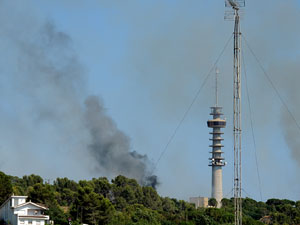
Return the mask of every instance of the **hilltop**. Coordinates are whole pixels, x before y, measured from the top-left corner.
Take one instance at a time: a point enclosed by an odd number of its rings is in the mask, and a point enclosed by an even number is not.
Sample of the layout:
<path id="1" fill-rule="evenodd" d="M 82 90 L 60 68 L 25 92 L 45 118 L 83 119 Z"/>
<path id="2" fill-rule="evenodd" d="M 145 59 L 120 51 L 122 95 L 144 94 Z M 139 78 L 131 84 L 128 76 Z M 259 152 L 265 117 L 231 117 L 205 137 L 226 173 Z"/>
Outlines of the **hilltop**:
<path id="1" fill-rule="evenodd" d="M 41 177 L 37 175 L 22 176 L 22 178 L 6 175 L 0 171 L 0 205 L 11 195 L 27 195 L 29 200 L 46 205 L 49 209 L 47 212 L 55 224 L 68 225 L 70 219 L 72 224 L 109 224 L 114 225 L 119 224 L 130 225 L 134 224 L 143 225 L 149 224 L 158 225 L 160 224 L 165 225 L 178 224 L 182 225 L 233 224 L 234 220 L 233 199 L 222 199 L 223 207 L 219 209 L 212 207 L 195 209 L 194 205 L 182 200 L 166 197 L 161 197 L 154 188 L 139 185 L 136 180 L 127 178 L 123 176 L 118 176 L 111 181 L 104 177 L 94 178 L 91 180 L 82 180 L 76 182 L 67 178 L 58 178 L 51 184 L 45 183 Z M 243 201 L 243 224 L 247 225 L 264 224 L 300 224 L 300 201 L 295 202 L 288 200 L 270 199 L 265 202 L 259 202 L 246 197 Z"/>

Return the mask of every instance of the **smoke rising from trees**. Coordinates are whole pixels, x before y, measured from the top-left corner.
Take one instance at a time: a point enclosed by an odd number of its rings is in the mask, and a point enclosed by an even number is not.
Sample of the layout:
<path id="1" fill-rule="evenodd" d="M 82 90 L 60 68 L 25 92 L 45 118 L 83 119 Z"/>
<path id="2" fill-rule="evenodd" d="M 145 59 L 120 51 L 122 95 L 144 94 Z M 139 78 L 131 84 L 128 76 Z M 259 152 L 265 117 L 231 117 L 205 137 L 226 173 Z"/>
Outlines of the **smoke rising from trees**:
<path id="1" fill-rule="evenodd" d="M 91 153 L 99 163 L 98 164 L 100 170 L 105 169 L 108 173 L 121 174 L 137 179 L 142 184 L 156 187 L 157 183 L 157 177 L 150 174 L 149 167 L 147 167 L 150 163 L 146 155 L 142 155 L 134 151 L 129 153 L 130 145 L 130 140 L 126 135 L 117 128 L 113 120 L 107 116 L 101 103 L 98 97 L 94 96 L 89 96 L 85 101 L 86 110 L 85 113 L 86 126 L 91 136 L 91 142 L 88 146 L 88 148 Z"/>
<path id="2" fill-rule="evenodd" d="M 14 66 L 14 71 L 8 70 L 13 73 L 9 78 L 15 93 L 21 94 L 23 101 L 30 105 L 25 110 L 21 104 L 14 114 L 20 117 L 20 125 L 25 133 L 33 132 L 29 138 L 29 143 L 37 134 L 37 139 L 31 141 L 39 143 L 38 133 L 48 134 L 43 145 L 31 143 L 26 146 L 21 143 L 26 141 L 25 134 L 21 136 L 18 141 L 21 142 L 20 156 L 28 157 L 30 163 L 38 162 L 40 157 L 49 146 L 53 148 L 50 155 L 44 156 L 55 167 L 60 167 L 64 169 L 59 163 L 59 157 L 63 164 L 67 164 L 70 170 L 78 166 L 80 170 L 90 171 L 95 176 L 105 175 L 111 177 L 121 174 L 138 180 L 140 184 L 156 187 L 157 183 L 157 177 L 151 173 L 151 163 L 147 156 L 131 150 L 130 140 L 128 136 L 118 128 L 114 121 L 105 111 L 103 102 L 96 96 L 88 96 L 86 89 L 86 71 L 72 47 L 72 38 L 66 33 L 58 30 L 52 22 L 34 22 L 27 31 L 20 27 L 8 27 L 4 40 L 8 40 L 10 48 L 15 52 L 8 61 Z M 37 145 L 40 149 L 32 150 Z M 27 148 L 31 148 L 32 153 L 29 152 Z M 10 124 L 11 128 L 16 125 Z M 76 161 L 71 164 L 71 160 Z M 60 171 L 60 175 L 65 174 Z"/>
<path id="3" fill-rule="evenodd" d="M 0 163 L 3 168 L 11 168 L 3 158 L 9 158 L 28 171 L 11 170 L 10 174 L 36 173 L 54 177 L 67 173 L 67 176 L 86 177 L 89 172 L 108 176 L 122 169 L 113 164 L 114 157 L 122 156 L 120 165 L 126 164 L 123 158 L 128 160 L 138 167 L 139 173 L 131 167 L 122 173 L 133 173 L 141 183 L 151 167 L 147 157 L 133 153 L 130 139 L 122 133 L 108 115 L 100 97 L 88 96 L 86 85 L 87 68 L 81 65 L 81 61 L 74 51 L 72 40 L 66 33 L 58 31 L 52 23 L 44 24 L 39 16 L 35 17 L 32 9 L 23 0 L 10 1 L 1 1 L 0 16 L 0 46 L 2 58 L 0 62 L 0 73 L 6 75 L 0 77 L 0 96 L 9 99 L 10 103 L 2 104 L 0 112 L 2 141 L 0 147 L 1 154 Z M 126 93 L 122 90 L 125 100 L 129 92 L 143 97 L 134 117 L 142 116 L 131 125 L 143 129 L 140 145 L 152 151 L 153 155 L 158 154 L 172 130 L 191 101 L 205 74 L 214 61 L 232 31 L 232 23 L 223 21 L 224 8 L 222 3 L 204 2 L 193 0 L 188 3 L 179 0 L 174 3 L 158 1 L 144 2 L 133 0 L 128 2 L 120 1 L 100 1 L 96 3 L 82 3 L 78 1 L 56 1 L 67 9 L 83 11 L 80 7 L 91 4 L 99 15 L 104 8 L 110 10 L 101 26 L 95 23 L 92 29 L 99 29 L 101 34 L 97 37 L 102 48 L 90 45 L 96 51 L 103 51 L 108 60 L 103 63 L 100 58 L 94 61 L 100 64 L 108 62 L 114 64 L 108 69 L 126 76 L 124 78 L 139 87 Z M 242 23 L 242 30 L 279 90 L 287 102 L 299 122 L 298 96 L 300 95 L 297 85 L 299 69 L 299 4 L 296 0 L 278 1 L 264 1 L 255 0 L 248 3 Z M 200 183 L 199 177 L 209 179 L 207 165 L 208 149 L 208 132 L 205 124 L 213 99 L 210 99 L 212 85 L 208 83 L 198 99 L 182 128 L 159 165 L 172 171 L 165 175 L 170 185 L 164 189 L 181 192 L 183 198 L 189 192 L 199 193 L 199 186 L 209 194 L 209 184 Z M 254 115 L 254 123 L 257 139 L 258 155 L 265 155 L 264 161 L 259 157 L 262 172 L 278 169 L 278 174 L 285 174 L 288 170 L 284 163 L 279 163 L 275 169 L 273 163 L 279 159 L 277 153 L 288 157 L 287 148 L 267 152 L 263 146 L 272 149 L 271 143 L 276 143 L 274 133 L 284 132 L 285 140 L 291 150 L 292 158 L 300 162 L 298 146 L 298 130 L 288 114 L 282 106 L 255 63 L 247 64 L 248 77 Z M 230 163 L 232 96 L 232 56 L 227 52 L 218 65 L 221 71 L 220 83 L 221 103 L 228 121 L 228 128 L 225 132 L 227 169 L 224 173 L 224 181 L 227 175 L 228 185 L 231 189 Z M 103 128 L 96 127 L 96 123 L 111 124 L 110 131 L 97 138 Z M 243 137 L 249 141 L 249 126 L 246 121 L 249 117 L 245 116 L 243 123 Z M 135 111 L 138 104 L 133 99 L 123 108 L 129 112 Z M 113 154 L 105 152 L 98 142 L 105 139 L 105 145 L 117 152 Z M 286 181 L 277 187 L 281 190 L 292 186 Z M 248 160 L 253 160 L 249 144 L 244 155 L 249 154 Z M 111 49 L 120 47 L 117 57 Z M 244 100 L 243 113 L 247 113 L 247 104 Z M 271 179 L 270 172 L 265 172 L 265 179 Z M 35 171 L 30 171 L 32 164 L 24 162 L 34 162 Z M 102 38 L 106 33 L 113 41 Z M 270 126 L 276 127 L 276 132 L 270 132 Z M 246 61 L 250 58 L 244 47 Z M 280 130 L 278 125 L 279 117 L 282 121 Z M 187 187 L 183 183 L 195 182 Z M 105 168 L 97 161 L 106 163 Z M 81 30 L 86 25 L 78 24 Z M 158 143 L 154 148 L 149 144 Z M 152 135 L 159 129 L 158 135 Z M 128 89 L 133 87 L 123 84 Z M 67 21 L 63 26 L 69 26 Z M 53 163 L 43 163 L 46 160 Z M 89 35 L 80 35 L 81 38 Z M 226 50 L 231 53 L 230 47 Z M 97 153 L 98 146 L 101 151 Z"/>

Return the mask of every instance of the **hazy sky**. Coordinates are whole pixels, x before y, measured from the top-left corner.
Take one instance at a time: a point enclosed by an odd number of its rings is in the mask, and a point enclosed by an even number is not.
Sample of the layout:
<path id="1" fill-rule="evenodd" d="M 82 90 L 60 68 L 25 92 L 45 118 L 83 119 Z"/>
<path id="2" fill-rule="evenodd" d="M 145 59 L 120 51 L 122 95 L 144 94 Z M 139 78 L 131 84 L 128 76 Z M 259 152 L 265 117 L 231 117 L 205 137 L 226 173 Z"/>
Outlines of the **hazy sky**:
<path id="1" fill-rule="evenodd" d="M 233 32 L 233 21 L 224 21 L 224 0 L 211 1 L 195 0 L 36 0 L 1 0 L 0 8 L 0 170 L 12 175 L 38 174 L 47 180 L 65 176 L 76 180 L 102 176 L 112 177 L 124 167 L 129 167 L 123 174 L 133 174 L 139 179 L 148 173 L 158 158 L 208 72 Z M 243 50 L 252 110 L 263 199 L 278 198 L 300 199 L 300 131 L 282 104 L 247 47 L 243 43 Z M 249 43 L 295 118 L 300 125 L 299 89 L 300 61 L 300 0 L 253 0 L 246 2 L 242 24 L 242 33 Z M 214 77 L 212 73 L 184 122 L 154 171 L 159 181 L 158 192 L 163 195 L 187 200 L 191 196 L 210 196 L 211 184 L 211 169 L 208 165 L 210 137 L 206 122 L 209 117 L 209 107 L 214 104 Z M 225 157 L 228 164 L 223 170 L 223 192 L 226 197 L 231 197 L 233 184 L 232 95 L 232 39 L 218 65 L 220 72 L 220 103 L 223 107 L 228 123 L 225 133 Z M 259 188 L 244 75 L 243 76 L 243 190 L 243 195 L 260 200 Z M 142 171 L 140 175 L 131 170 L 137 165 Z M 112 147 L 114 154 L 106 153 L 106 146 Z M 91 101 L 97 102 L 90 108 Z M 99 155 L 95 149 L 102 149 Z"/>

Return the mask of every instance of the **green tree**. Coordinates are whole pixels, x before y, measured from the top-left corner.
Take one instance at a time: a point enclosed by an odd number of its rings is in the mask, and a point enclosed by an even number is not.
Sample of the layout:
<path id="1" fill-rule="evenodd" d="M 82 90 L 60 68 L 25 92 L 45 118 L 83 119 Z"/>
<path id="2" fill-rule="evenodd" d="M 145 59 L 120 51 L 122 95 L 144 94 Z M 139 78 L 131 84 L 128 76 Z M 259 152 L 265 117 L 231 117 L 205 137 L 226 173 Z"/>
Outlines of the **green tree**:
<path id="1" fill-rule="evenodd" d="M 143 191 L 139 184 L 138 184 L 136 180 L 127 178 L 123 176 L 118 176 L 113 180 L 112 181 L 112 189 L 111 187 L 112 192 L 112 196 L 111 197 L 116 209 L 120 210 L 125 208 L 129 205 L 140 203 L 143 203 Z"/>
<path id="2" fill-rule="evenodd" d="M 105 198 L 101 195 L 94 193 L 92 198 L 95 200 L 93 205 L 92 206 L 92 212 L 90 215 L 92 219 L 91 221 L 97 222 L 94 224 L 108 224 L 109 220 L 110 221 L 114 214 L 115 210 L 111 202 L 106 198 Z"/>
<path id="3" fill-rule="evenodd" d="M 176 209 L 174 201 L 167 197 L 161 199 L 162 203 L 162 209 L 164 212 L 171 213 L 171 214 L 175 213 Z"/>
<path id="4" fill-rule="evenodd" d="M 55 197 L 56 195 L 56 199 L 61 206 L 69 206 L 73 204 L 75 200 L 77 191 L 79 187 L 79 184 L 72 180 L 70 180 L 67 178 L 58 178 L 54 181 L 53 185 L 56 192 Z"/>
<path id="5" fill-rule="evenodd" d="M 242 222 L 244 222 L 241 224 L 248 225 L 262 225 L 265 224 L 252 218 L 248 216 L 243 216 Z"/>
<path id="6" fill-rule="evenodd" d="M 95 178 L 93 178 L 91 182 L 94 184 L 94 192 L 98 194 L 100 194 L 107 198 L 109 197 L 109 193 L 111 189 L 111 185 L 106 177 L 101 177 L 97 179 Z"/>
<path id="7" fill-rule="evenodd" d="M 255 200 L 248 198 L 246 198 L 242 200 L 243 210 L 244 214 L 245 214 L 256 220 L 258 220 L 267 214 L 268 210 L 267 209 L 267 205 L 264 203 L 255 201 Z"/>
<path id="8" fill-rule="evenodd" d="M 43 184 L 43 179 L 37 175 L 24 176 L 21 178 L 10 176 L 0 173 L 0 200 L 4 201 L 13 193 L 20 195 L 28 195 L 30 200 L 34 202 L 46 204 L 49 208 L 47 213 L 56 224 L 67 225 L 70 216 L 74 225 L 85 223 L 93 225 L 102 224 L 142 225 L 151 224 L 174 225 L 197 225 L 233 224 L 234 220 L 234 208 L 233 199 L 222 199 L 222 208 L 203 208 L 195 209 L 194 205 L 181 200 L 160 197 L 154 189 L 150 187 L 143 187 L 138 184 L 136 180 L 127 178 L 123 176 L 118 176 L 110 183 L 105 177 L 95 178 L 91 180 L 81 180 L 78 183 L 67 178 L 57 178 L 53 185 L 49 184 Z M 258 202 L 249 198 L 244 198 L 242 203 L 243 205 L 243 224 L 248 225 L 258 225 L 263 224 L 260 220 L 272 224 L 300 224 L 300 201 L 295 202 L 287 199 L 269 199 L 266 203 L 262 202 Z M 216 206 L 216 199 L 209 199 L 210 206 Z"/>
<path id="9" fill-rule="evenodd" d="M 216 199 L 214 198 L 210 198 L 208 202 L 209 206 L 216 207 L 217 205 L 218 204 Z"/>
<path id="10" fill-rule="evenodd" d="M 233 199 L 231 199 L 223 198 L 221 201 L 222 208 L 233 208 L 234 206 Z"/>
<path id="11" fill-rule="evenodd" d="M 151 187 L 142 187 L 143 193 L 143 198 L 142 202 L 145 207 L 155 210 L 161 210 L 162 208 L 162 202 L 160 197 L 157 193 L 155 189 Z"/>
<path id="12" fill-rule="evenodd" d="M 27 195 L 27 186 L 25 184 L 24 180 L 21 178 L 15 176 L 11 176 L 11 178 L 10 176 L 11 182 L 13 186 L 13 193 L 16 195 Z"/>
<path id="13" fill-rule="evenodd" d="M 66 188 L 65 187 L 62 191 L 58 192 L 55 193 L 56 199 L 61 206 L 69 206 L 73 204 L 75 200 L 76 196 L 76 192 L 75 192 L 70 189 Z"/>
<path id="14" fill-rule="evenodd" d="M 188 221 L 193 223 L 194 224 L 201 225 L 205 225 L 212 224 L 213 223 L 210 217 L 204 213 L 204 211 L 200 209 L 201 210 L 191 210 L 188 214 Z"/>
<path id="15" fill-rule="evenodd" d="M 55 197 L 55 193 L 51 185 L 47 184 L 36 183 L 36 184 L 28 188 L 28 199 L 32 201 L 32 202 L 41 203 L 47 205 L 48 207 L 52 206 L 56 206 L 58 205 Z"/>
<path id="16" fill-rule="evenodd" d="M 64 225 L 68 225 L 69 224 L 68 219 L 68 217 L 59 206 L 57 206 L 53 205 L 49 207 L 49 211 L 46 213 L 49 214 L 50 218 L 50 219 L 54 221 L 54 224 Z"/>
<path id="17" fill-rule="evenodd" d="M 115 225 L 117 224 L 128 225 L 132 223 L 130 216 L 124 211 L 125 212 L 115 211 L 112 217 L 108 223 L 108 225 Z"/>
<path id="18" fill-rule="evenodd" d="M 6 173 L 0 172 L 0 205 L 6 201 L 12 194 L 13 190 L 11 182 L 10 177 L 5 174 Z"/>
<path id="19" fill-rule="evenodd" d="M 128 214 L 129 215 L 132 222 L 128 224 L 147 225 L 158 225 L 162 224 L 160 222 L 162 218 L 160 214 L 157 211 L 153 210 L 147 208 L 142 205 L 138 204 L 128 206 L 125 210 L 127 215 Z"/>
<path id="20" fill-rule="evenodd" d="M 90 186 L 83 187 L 79 187 L 76 199 L 71 209 L 71 214 L 74 220 L 78 220 L 82 223 L 93 224 L 107 224 L 113 216 L 115 211 L 113 206 L 111 202 L 106 198 L 94 192 Z"/>
<path id="21" fill-rule="evenodd" d="M 33 186 L 36 184 L 41 183 L 39 184 L 43 184 L 43 180 L 40 176 L 32 174 L 28 176 L 23 176 L 24 184 L 26 187 Z"/>
<path id="22" fill-rule="evenodd" d="M 78 185 L 75 181 L 71 180 L 67 179 L 69 178 L 58 178 L 54 181 L 53 185 L 55 188 L 57 192 L 63 192 L 63 190 L 68 189 L 75 192 L 78 190 L 79 184 Z"/>
<path id="23" fill-rule="evenodd" d="M 270 214 L 272 219 L 272 224 L 292 224 L 291 218 L 290 218 L 286 215 L 284 213 L 276 212 L 274 213 L 272 213 Z"/>
<path id="24" fill-rule="evenodd" d="M 300 210 L 300 201 L 297 201 L 295 204 L 296 208 Z"/>

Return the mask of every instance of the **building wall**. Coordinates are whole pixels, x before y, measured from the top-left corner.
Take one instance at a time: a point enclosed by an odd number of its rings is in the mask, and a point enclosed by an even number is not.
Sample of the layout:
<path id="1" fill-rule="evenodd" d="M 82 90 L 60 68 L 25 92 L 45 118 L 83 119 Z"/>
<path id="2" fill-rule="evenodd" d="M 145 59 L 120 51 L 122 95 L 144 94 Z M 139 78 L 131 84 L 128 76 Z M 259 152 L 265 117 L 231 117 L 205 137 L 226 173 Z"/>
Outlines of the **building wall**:
<path id="1" fill-rule="evenodd" d="M 14 206 L 12 207 L 25 203 L 26 201 L 27 196 L 12 196 L 11 199 L 11 206 Z"/>
<path id="2" fill-rule="evenodd" d="M 19 221 L 20 222 L 16 225 L 45 225 L 45 221 L 41 219 L 31 219 L 25 218 L 27 219 L 20 218 Z"/>
<path id="3" fill-rule="evenodd" d="M 0 220 L 10 221 L 11 222 L 15 221 L 15 215 L 13 214 L 13 210 L 11 209 L 11 205 L 12 203 L 11 198 L 9 199 L 5 202 L 4 202 L 0 208 Z"/>
<path id="4" fill-rule="evenodd" d="M 14 225 L 17 225 L 18 221 L 18 217 L 15 213 L 12 217 L 11 223 Z"/>

